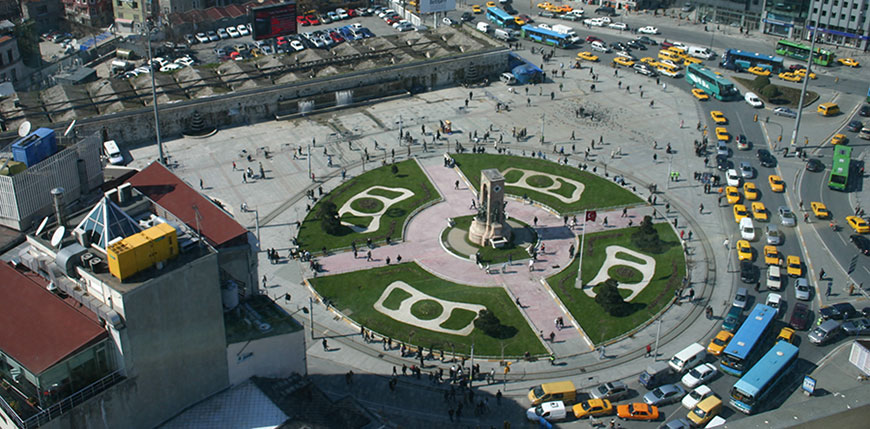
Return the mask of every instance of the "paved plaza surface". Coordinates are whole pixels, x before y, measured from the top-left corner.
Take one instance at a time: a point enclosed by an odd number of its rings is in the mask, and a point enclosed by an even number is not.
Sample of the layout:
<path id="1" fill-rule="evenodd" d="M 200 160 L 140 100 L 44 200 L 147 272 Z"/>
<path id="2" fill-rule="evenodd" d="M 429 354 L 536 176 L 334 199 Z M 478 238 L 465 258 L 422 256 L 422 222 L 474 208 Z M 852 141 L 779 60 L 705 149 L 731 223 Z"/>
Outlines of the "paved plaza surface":
<path id="1" fill-rule="evenodd" d="M 566 227 L 562 219 L 537 206 L 510 200 L 506 209 L 510 216 L 531 225 L 537 216 L 536 230 L 547 249 L 531 272 L 517 261 L 503 272 L 488 274 L 474 263 L 442 250 L 439 240 L 448 218 L 475 213 L 468 207 L 474 194 L 465 181 L 456 189 L 457 170 L 443 167 L 443 153 L 453 151 L 457 142 L 471 148 L 470 136 L 490 131 L 491 140 L 482 144 L 488 153 L 495 153 L 495 142 L 510 154 L 529 157 L 535 152 L 553 161 L 567 158 L 569 166 L 588 165 L 588 169 L 609 180 L 619 175 L 643 199 L 652 198 L 647 186 L 657 184 L 655 203 L 631 208 L 625 218 L 619 209 L 598 215 L 598 221 L 585 224 L 585 232 L 624 227 L 630 220 L 636 225 L 644 215 L 654 215 L 657 222 L 676 223 L 677 234 L 692 235 L 687 242 L 689 284 L 696 292 L 694 304 L 681 299 L 667 306 L 655 322 L 605 344 L 593 345 L 579 328 L 556 330 L 556 341 L 543 343 L 557 356 L 557 367 L 543 361 L 515 362 L 506 378 L 497 359 L 479 361 L 483 374 L 495 369 L 499 383 L 479 385 L 478 394 L 488 399 L 490 412 L 476 417 L 470 408 L 460 421 L 468 425 L 499 425 L 505 420 L 520 423 L 529 387 L 546 380 L 571 379 L 579 387 L 637 376 L 653 360 L 664 360 L 694 341 L 703 343 L 720 328 L 721 318 L 730 306 L 737 285 L 729 251 L 721 244 L 733 222 L 729 213 L 717 208 L 715 196 L 704 195 L 701 183 L 693 180 L 693 172 L 706 171 L 702 159 L 693 155 L 693 141 L 702 138 L 694 124 L 707 121 L 705 110 L 684 90 L 672 84 L 665 88 L 642 76 L 625 73 L 613 77 L 611 69 L 595 64 L 600 75 L 593 94 L 591 68 L 566 70 L 565 77 L 513 91 L 498 83 L 480 89 L 446 88 L 392 101 L 315 115 L 300 119 L 225 129 L 206 139 L 176 138 L 163 144 L 173 170 L 195 188 L 202 179 L 203 193 L 222 203 L 235 219 L 258 235 L 261 249 L 275 248 L 285 256 L 296 233 L 295 223 L 302 220 L 312 205 L 305 191 L 328 192 L 340 184 L 343 169 L 350 179 L 389 160 L 417 159 L 443 200 L 409 219 L 405 241 L 376 247 L 372 263 L 345 251 L 318 258 L 327 275 L 384 265 L 386 257 L 401 254 L 404 261 L 414 261 L 432 273 L 458 283 L 479 286 L 501 286 L 522 303 L 522 312 L 536 332 L 550 333 L 555 316 L 571 320 L 542 279 L 561 270 L 568 261 L 567 249 L 584 229 Z M 390 391 L 386 384 L 395 368 L 416 363 L 377 343 L 364 343 L 356 326 L 346 317 L 314 301 L 306 326 L 317 339 L 309 341 L 308 368 L 313 381 L 333 397 L 351 394 L 388 423 L 422 427 L 449 423 L 443 386 L 433 384 L 426 378 L 401 377 L 397 391 Z M 273 266 L 261 251 L 259 271 L 267 280 L 263 291 L 292 313 L 310 304 L 311 291 L 303 280 L 313 275 L 304 264 L 286 258 Z M 133 167 L 142 168 L 157 157 L 155 146 L 132 149 Z M 451 120 L 456 132 L 432 143 L 439 120 Z M 266 177 L 242 180 L 243 172 L 248 166 L 257 172 L 261 163 Z M 785 158 L 781 168 L 796 175 L 802 164 Z M 397 140 L 400 128 L 415 137 L 410 148 Z M 520 141 L 511 136 L 513 128 L 527 128 L 530 138 Z M 361 378 L 352 386 L 347 386 L 342 375 L 350 369 Z M 449 367 L 452 363 L 427 361 L 423 371 Z M 578 107 L 594 112 L 595 119 L 574 117 Z M 702 310 L 708 305 L 714 309 L 714 320 L 706 320 Z M 838 96 L 834 89 L 820 89 L 824 99 Z M 657 356 L 644 358 L 646 345 L 656 348 Z M 500 390 L 506 396 L 498 407 L 494 395 Z M 775 121 L 762 127 L 768 140 Z M 331 347 L 326 352 L 318 342 L 326 337 Z M 498 102 L 510 106 L 509 111 L 495 109 Z M 671 172 L 681 173 L 677 182 L 668 179 Z M 817 296 L 818 302 L 830 302 L 830 297 Z M 362 164 L 366 152 L 373 160 Z M 292 300 L 276 299 L 290 293 Z M 472 95 L 467 109 L 463 100 Z M 603 345 L 603 356 L 594 350 Z"/>

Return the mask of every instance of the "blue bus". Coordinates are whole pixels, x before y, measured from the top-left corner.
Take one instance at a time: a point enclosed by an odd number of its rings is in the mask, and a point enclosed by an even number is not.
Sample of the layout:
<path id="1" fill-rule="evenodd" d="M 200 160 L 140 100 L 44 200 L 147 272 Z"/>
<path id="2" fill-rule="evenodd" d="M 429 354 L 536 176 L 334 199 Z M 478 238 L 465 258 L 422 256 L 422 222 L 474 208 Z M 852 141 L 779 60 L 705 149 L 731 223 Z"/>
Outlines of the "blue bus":
<path id="1" fill-rule="evenodd" d="M 564 48 L 571 46 L 573 44 L 572 35 L 564 34 L 530 25 L 525 25 L 521 27 L 521 36 L 526 39 L 542 44 Z"/>
<path id="2" fill-rule="evenodd" d="M 724 54 L 720 65 L 724 68 L 732 70 L 741 71 L 745 70 L 751 67 L 757 66 L 770 71 L 774 74 L 778 74 L 784 67 L 782 57 L 771 56 L 758 53 L 733 49 L 729 49 Z"/>
<path id="3" fill-rule="evenodd" d="M 761 304 L 757 304 L 726 347 L 721 356 L 720 366 L 723 372 L 740 377 L 751 366 L 757 356 L 762 352 L 764 341 L 773 325 L 773 321 L 777 314 L 777 309 Z"/>
<path id="4" fill-rule="evenodd" d="M 687 66 L 685 78 L 691 85 L 704 91 L 708 94 L 720 100 L 730 100 L 738 98 L 740 95 L 734 84 L 717 73 L 699 64 L 691 64 Z"/>
<path id="5" fill-rule="evenodd" d="M 743 413 L 750 414 L 757 410 L 760 403 L 766 396 L 774 390 L 779 381 L 787 375 L 797 360 L 799 348 L 785 341 L 779 341 L 741 378 L 735 383 L 730 393 L 730 403 Z"/>
<path id="6" fill-rule="evenodd" d="M 486 13 L 486 19 L 497 25 L 501 27 L 516 28 L 518 27 L 515 17 L 509 14 L 503 10 L 497 7 L 488 7 Z"/>

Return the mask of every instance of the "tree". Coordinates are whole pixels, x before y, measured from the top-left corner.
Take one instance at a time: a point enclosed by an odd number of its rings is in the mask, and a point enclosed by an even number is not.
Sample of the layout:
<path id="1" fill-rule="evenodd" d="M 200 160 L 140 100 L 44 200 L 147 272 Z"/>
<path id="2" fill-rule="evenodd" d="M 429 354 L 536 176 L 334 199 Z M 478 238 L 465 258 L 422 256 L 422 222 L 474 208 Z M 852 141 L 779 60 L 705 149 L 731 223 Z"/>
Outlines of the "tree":
<path id="1" fill-rule="evenodd" d="M 316 217 L 321 220 L 321 226 L 324 232 L 328 234 L 337 234 L 341 227 L 341 223 L 336 205 L 331 201 L 323 201 L 321 204 Z"/>
<path id="2" fill-rule="evenodd" d="M 780 92 L 779 88 L 776 85 L 770 84 L 761 89 L 761 95 L 769 100 L 773 99 L 779 96 Z"/>
<path id="3" fill-rule="evenodd" d="M 618 283 L 610 277 L 606 281 L 598 285 L 598 290 L 595 300 L 609 315 L 616 317 L 624 317 L 631 313 L 631 305 L 624 301 L 618 289 Z"/>
<path id="4" fill-rule="evenodd" d="M 651 216 L 645 216 L 640 225 L 639 229 L 631 237 L 633 243 L 641 249 L 654 252 L 658 252 L 661 247 L 661 241 L 659 237 L 658 232 L 653 225 Z"/>
<path id="5" fill-rule="evenodd" d="M 475 328 L 482 330 L 487 335 L 499 339 L 507 339 L 516 335 L 517 329 L 511 326 L 503 325 L 495 314 L 487 309 L 484 309 L 479 312 L 478 317 L 473 321 Z"/>
<path id="6" fill-rule="evenodd" d="M 766 76 L 758 76 L 752 81 L 752 86 L 755 90 L 759 91 L 763 88 L 771 84 L 770 79 Z"/>

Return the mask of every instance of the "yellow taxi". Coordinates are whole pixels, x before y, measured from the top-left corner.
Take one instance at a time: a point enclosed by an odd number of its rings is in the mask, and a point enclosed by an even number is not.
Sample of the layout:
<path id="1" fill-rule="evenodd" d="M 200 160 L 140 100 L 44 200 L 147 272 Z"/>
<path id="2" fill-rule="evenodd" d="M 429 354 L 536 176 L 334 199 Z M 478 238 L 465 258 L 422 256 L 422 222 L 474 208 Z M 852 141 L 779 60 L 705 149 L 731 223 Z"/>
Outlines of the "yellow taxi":
<path id="1" fill-rule="evenodd" d="M 724 329 L 719 331 L 719 332 L 715 337 L 711 339 L 707 348 L 708 354 L 716 356 L 720 355 L 731 339 L 734 335 L 734 334 Z"/>
<path id="2" fill-rule="evenodd" d="M 859 67 L 860 63 L 856 60 L 852 58 L 839 58 L 837 61 L 841 64 L 845 66 L 852 67 Z"/>
<path id="3" fill-rule="evenodd" d="M 478 14 L 482 13 L 482 9 L 481 6 L 477 5 L 472 5 L 472 11 L 474 14 Z"/>
<path id="4" fill-rule="evenodd" d="M 572 410 L 575 417 L 578 419 L 589 417 L 595 417 L 599 416 L 612 415 L 615 410 L 611 402 L 607 399 L 589 399 L 589 400 L 581 402 L 573 406 Z"/>
<path id="5" fill-rule="evenodd" d="M 727 200 L 728 204 L 735 204 L 739 202 L 741 198 L 741 195 L 736 187 L 729 186 L 725 188 L 725 193 Z"/>
<path id="6" fill-rule="evenodd" d="M 814 201 L 810 203 L 810 205 L 812 210 L 815 216 L 820 219 L 830 217 L 830 213 L 824 203 Z"/>
<path id="7" fill-rule="evenodd" d="M 549 2 L 543 2 L 537 4 L 537 8 L 541 9 L 545 9 L 548 7 L 552 6 L 553 5 Z"/>
<path id="8" fill-rule="evenodd" d="M 645 63 L 650 65 L 652 66 L 656 66 L 658 63 L 655 58 L 651 57 L 644 57 L 639 60 L 641 63 Z"/>
<path id="9" fill-rule="evenodd" d="M 803 81 L 801 76 L 791 72 L 783 72 L 778 75 L 779 79 L 785 80 L 791 82 L 799 82 Z"/>
<path id="10" fill-rule="evenodd" d="M 757 200 L 759 196 L 758 191 L 754 183 L 750 182 L 745 182 L 743 186 L 743 190 L 745 197 L 749 200 Z"/>
<path id="11" fill-rule="evenodd" d="M 738 223 L 744 218 L 746 218 L 749 214 L 747 210 L 745 205 L 741 204 L 735 204 L 733 207 L 733 211 L 735 222 Z"/>
<path id="12" fill-rule="evenodd" d="M 627 67 L 630 67 L 634 65 L 634 62 L 624 57 L 618 56 L 613 59 L 613 63 Z"/>
<path id="13" fill-rule="evenodd" d="M 807 78 L 807 70 L 805 69 L 800 69 L 793 72 L 794 74 L 803 78 Z M 812 72 L 809 72 L 809 77 L 811 80 L 817 78 L 816 74 Z"/>
<path id="14" fill-rule="evenodd" d="M 518 26 L 522 26 L 526 24 L 526 21 L 520 18 L 514 18 L 515 21 Z"/>
<path id="15" fill-rule="evenodd" d="M 752 261 L 752 248 L 747 240 L 739 240 L 736 245 L 736 246 L 739 261 L 747 260 L 748 261 Z"/>
<path id="16" fill-rule="evenodd" d="M 716 136 L 719 141 L 723 141 L 727 142 L 730 141 L 730 135 L 725 127 L 716 127 L 715 130 Z"/>
<path id="17" fill-rule="evenodd" d="M 560 6 L 556 5 L 552 5 L 547 7 L 546 6 L 545 10 L 551 12 L 555 13 L 559 13 L 560 9 Z"/>
<path id="18" fill-rule="evenodd" d="M 775 341 L 777 342 L 781 341 L 785 341 L 792 344 L 795 338 L 794 333 L 795 335 L 795 329 L 787 327 L 782 328 Z"/>
<path id="19" fill-rule="evenodd" d="M 583 60 L 595 62 L 599 61 L 599 57 L 595 55 L 588 51 L 582 51 L 577 54 L 577 58 Z"/>
<path id="20" fill-rule="evenodd" d="M 846 135 L 841 133 L 838 133 L 833 136 L 831 140 L 831 144 L 834 145 L 845 144 L 848 140 Z"/>
<path id="21" fill-rule="evenodd" d="M 701 64 L 702 60 L 692 57 L 684 57 L 683 60 L 683 65 L 687 67 L 691 64 Z"/>
<path id="22" fill-rule="evenodd" d="M 778 251 L 776 247 L 772 245 L 765 245 L 763 249 L 764 253 L 764 260 L 765 264 L 770 265 L 777 265 L 779 262 L 779 255 Z"/>
<path id="23" fill-rule="evenodd" d="M 802 264 L 799 256 L 789 255 L 786 260 L 787 275 L 794 277 L 800 277 L 802 274 Z"/>
<path id="24" fill-rule="evenodd" d="M 695 97 L 701 101 L 705 101 L 709 99 L 709 96 L 703 90 L 698 88 L 694 88 L 691 92 Z"/>
<path id="25" fill-rule="evenodd" d="M 761 202 L 756 201 L 751 203 L 751 208 L 752 214 L 754 219 L 760 221 L 768 221 L 768 214 L 765 205 Z"/>
<path id="26" fill-rule="evenodd" d="M 870 232 L 870 224 L 862 218 L 855 216 L 847 216 L 846 220 L 850 227 L 857 233 L 862 234 Z"/>
<path id="27" fill-rule="evenodd" d="M 493 1 L 488 1 L 487 3 L 486 1 L 486 6 L 489 7 L 496 7 L 496 3 Z"/>
<path id="28" fill-rule="evenodd" d="M 770 187 L 773 192 L 784 192 L 784 188 L 785 184 L 781 177 L 777 175 L 769 175 L 768 180 Z"/>
<path id="29" fill-rule="evenodd" d="M 767 77 L 771 74 L 770 70 L 768 70 L 758 66 L 753 66 L 755 67 L 750 67 L 747 71 L 752 74 L 759 76 L 763 76 Z"/>
<path id="30" fill-rule="evenodd" d="M 720 111 L 715 111 L 715 110 L 710 112 L 710 115 L 714 122 L 718 124 L 727 124 L 728 121 L 724 114 Z"/>

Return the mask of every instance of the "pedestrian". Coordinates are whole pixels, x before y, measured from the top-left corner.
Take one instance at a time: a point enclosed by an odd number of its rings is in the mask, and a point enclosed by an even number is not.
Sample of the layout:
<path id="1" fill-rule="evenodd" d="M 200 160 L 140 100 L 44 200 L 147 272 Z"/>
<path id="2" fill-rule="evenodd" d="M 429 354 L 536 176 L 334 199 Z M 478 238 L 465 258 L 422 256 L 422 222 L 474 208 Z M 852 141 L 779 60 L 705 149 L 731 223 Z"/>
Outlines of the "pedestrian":
<path id="1" fill-rule="evenodd" d="M 757 281 L 755 285 L 755 291 L 756 293 L 760 292 L 760 288 L 761 286 L 760 281 Z"/>
<path id="2" fill-rule="evenodd" d="M 522 303 L 521 305 L 519 297 L 516 297 L 515 300 L 516 305 L 521 308 L 522 308 Z"/>
<path id="3" fill-rule="evenodd" d="M 456 412 L 452 408 L 448 410 L 448 413 L 450 421 L 453 422 L 454 420 L 454 413 Z"/>
<path id="4" fill-rule="evenodd" d="M 397 370 L 396 366 L 393 366 L 392 370 L 392 374 L 394 377 L 397 376 Z"/>
<path id="5" fill-rule="evenodd" d="M 730 250 L 730 244 L 728 239 L 726 238 L 723 243 L 724 246 L 726 250 Z M 780 264 L 781 266 L 781 263 Z"/>
<path id="6" fill-rule="evenodd" d="M 503 395 L 501 391 L 502 390 L 498 390 L 496 395 L 496 399 L 497 405 L 499 405 L 500 407 L 502 397 Z"/>
<path id="7" fill-rule="evenodd" d="M 387 266 L 388 265 L 389 265 L 391 261 L 391 259 L 388 255 L 385 260 Z"/>
<path id="8" fill-rule="evenodd" d="M 651 349 L 651 344 L 648 344 L 646 347 L 646 357 L 650 357 L 651 355 L 652 347 Z"/>
<path id="9" fill-rule="evenodd" d="M 702 202 L 700 205 L 699 203 L 699 214 L 703 214 L 704 206 Z"/>
<path id="10" fill-rule="evenodd" d="M 627 214 L 627 208 L 623 208 L 621 217 L 625 218 L 625 217 L 629 216 Z"/>
<path id="11" fill-rule="evenodd" d="M 528 266 L 529 272 L 535 271 L 534 270 L 534 259 L 531 259 L 529 262 Z"/>
<path id="12" fill-rule="evenodd" d="M 243 178 L 243 183 L 247 183 L 246 176 L 247 175 L 243 172 L 242 176 Z"/>
<path id="13" fill-rule="evenodd" d="M 456 180 L 455 183 L 455 189 L 458 189 L 459 187 L 459 180 Z"/>
<path id="14" fill-rule="evenodd" d="M 322 340 L 322 346 L 324 351 L 328 351 L 328 346 L 327 339 L 325 338 L 323 339 Z"/>
<path id="15" fill-rule="evenodd" d="M 674 228 L 678 228 L 678 219 L 675 217 L 673 220 L 673 224 Z"/>
<path id="16" fill-rule="evenodd" d="M 608 220 L 606 216 L 603 219 L 603 226 L 608 226 Z"/>
<path id="17" fill-rule="evenodd" d="M 832 284 L 833 283 L 829 282 L 826 289 L 826 297 L 830 297 L 832 293 Z"/>
<path id="18" fill-rule="evenodd" d="M 804 221 L 807 223 L 809 223 L 809 213 L 804 213 Z"/>
<path id="19" fill-rule="evenodd" d="M 823 279 L 825 275 L 825 270 L 822 268 L 820 271 L 819 276 L 819 280 L 823 280 Z"/>
<path id="20" fill-rule="evenodd" d="M 536 228 L 538 222 L 538 218 L 535 216 L 533 219 L 533 224 Z"/>
<path id="21" fill-rule="evenodd" d="M 372 257 L 372 253 L 370 249 L 368 252 L 367 250 L 367 256 L 366 258 L 367 262 L 371 262 L 373 260 Z"/>

